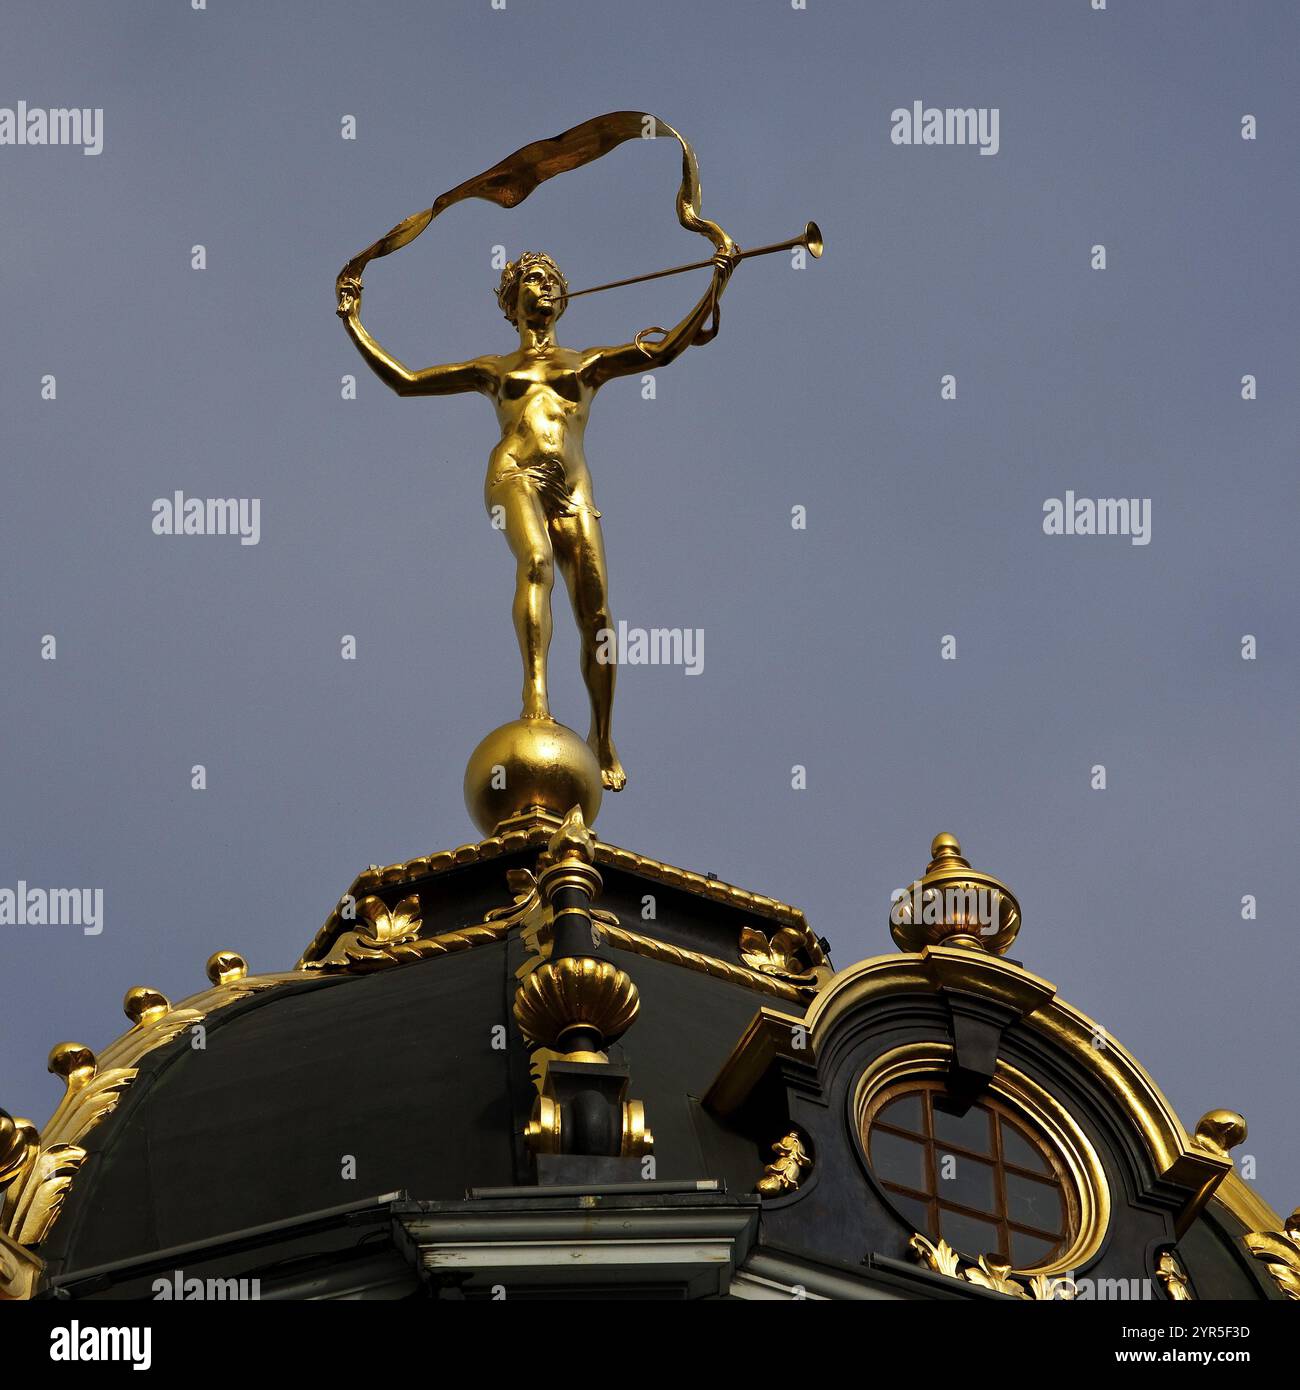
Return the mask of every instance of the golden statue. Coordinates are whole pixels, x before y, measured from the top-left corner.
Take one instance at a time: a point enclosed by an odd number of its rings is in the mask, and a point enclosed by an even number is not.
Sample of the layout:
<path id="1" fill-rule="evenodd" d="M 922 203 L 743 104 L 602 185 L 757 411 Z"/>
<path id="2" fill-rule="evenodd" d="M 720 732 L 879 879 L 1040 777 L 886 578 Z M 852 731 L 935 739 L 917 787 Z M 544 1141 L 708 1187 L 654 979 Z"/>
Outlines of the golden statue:
<path id="1" fill-rule="evenodd" d="M 578 804 L 591 824 L 603 789 L 619 791 L 627 780 L 610 731 L 617 666 L 607 657 L 612 626 L 603 540 L 584 451 L 584 435 L 592 399 L 601 386 L 615 378 L 665 367 L 690 346 L 709 342 L 718 331 L 720 298 L 739 259 L 799 245 L 821 255 L 820 234 L 812 223 L 799 239 L 743 253 L 718 225 L 700 216 L 698 171 L 691 146 L 666 123 L 644 113 L 615 112 L 525 147 L 492 168 L 448 192 L 348 263 L 336 280 L 337 312 L 358 350 L 379 379 L 403 397 L 477 391 L 493 399 L 501 433 L 488 461 L 484 501 L 514 555 L 516 574 L 513 620 L 523 665 L 521 719 L 492 732 L 475 751 L 466 774 L 466 800 L 475 819 L 488 834 L 510 818 L 539 810 L 561 816 Z M 514 351 L 413 371 L 379 345 L 361 323 L 362 271 L 369 261 L 407 245 L 445 209 L 467 197 L 481 197 L 512 208 L 544 180 L 592 161 L 628 139 L 671 136 L 682 146 L 683 174 L 675 208 L 681 225 L 710 239 L 715 253 L 706 261 L 574 292 L 552 257 L 528 251 L 504 267 L 497 292 L 498 303 L 520 339 Z M 712 283 L 691 311 L 672 330 L 645 329 L 627 344 L 576 350 L 558 344 L 555 328 L 571 297 L 705 265 L 713 267 Z M 566 583 L 581 641 L 581 667 L 592 710 L 586 753 L 572 733 L 553 719 L 548 698 L 547 659 L 552 632 L 551 596 L 556 567 Z"/>
<path id="2" fill-rule="evenodd" d="M 551 720 L 547 683 L 547 656 L 552 633 L 551 595 L 556 567 L 566 583 L 581 640 L 581 667 L 591 706 L 590 745 L 599 762 L 603 787 L 618 792 L 627 780 L 610 733 L 616 666 L 601 655 L 602 635 L 612 631 L 605 552 L 584 449 L 585 428 L 594 394 L 609 380 L 666 366 L 691 345 L 715 309 L 739 256 L 736 251 L 720 251 L 713 257 L 713 283 L 685 318 L 656 342 L 639 339 L 622 345 L 575 350 L 557 343 L 555 327 L 567 304 L 568 282 L 549 254 L 527 252 L 504 268 L 496 297 L 505 316 L 518 331 L 519 347 L 510 353 L 412 371 L 382 348 L 360 322 L 361 282 L 346 279 L 340 287 L 338 313 L 361 354 L 380 380 L 404 397 L 477 391 L 492 398 L 502 433 L 489 458 L 484 499 L 490 515 L 498 517 L 517 567 L 513 620 L 524 668 L 522 719 Z"/>

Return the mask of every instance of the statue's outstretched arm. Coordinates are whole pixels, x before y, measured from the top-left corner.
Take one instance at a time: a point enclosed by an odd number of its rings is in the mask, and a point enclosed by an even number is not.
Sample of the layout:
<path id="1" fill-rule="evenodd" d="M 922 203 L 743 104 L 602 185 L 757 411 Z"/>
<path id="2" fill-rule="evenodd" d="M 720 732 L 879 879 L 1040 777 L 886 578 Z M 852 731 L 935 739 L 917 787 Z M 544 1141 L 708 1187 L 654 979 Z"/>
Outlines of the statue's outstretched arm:
<path id="1" fill-rule="evenodd" d="M 725 289 L 737 260 L 723 251 L 713 258 L 714 277 L 709 289 L 685 318 L 658 341 L 635 341 L 625 345 L 592 349 L 584 366 L 584 375 L 594 388 L 618 376 L 639 374 L 671 363 L 696 340 Z"/>
<path id="2" fill-rule="evenodd" d="M 379 345 L 359 321 L 361 285 L 353 281 L 340 284 L 337 312 L 350 336 L 364 359 L 379 379 L 400 395 L 438 395 L 472 391 L 490 392 L 496 382 L 490 358 L 430 367 L 419 371 L 413 371 Z"/>

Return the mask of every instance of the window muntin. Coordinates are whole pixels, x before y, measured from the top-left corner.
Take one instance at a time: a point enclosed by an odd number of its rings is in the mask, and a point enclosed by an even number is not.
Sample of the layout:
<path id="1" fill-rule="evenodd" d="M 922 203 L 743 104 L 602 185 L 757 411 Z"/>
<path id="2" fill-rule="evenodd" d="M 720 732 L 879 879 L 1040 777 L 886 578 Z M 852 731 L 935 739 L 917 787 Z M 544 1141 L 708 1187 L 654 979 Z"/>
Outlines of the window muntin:
<path id="1" fill-rule="evenodd" d="M 951 1108 L 942 1081 L 917 1079 L 887 1089 L 874 1100 L 865 1119 L 863 1139 L 876 1177 L 896 1208 L 920 1232 L 970 1255 L 993 1254 L 1020 1270 L 1047 1264 L 1067 1250 L 1079 1232 L 1078 1199 L 1066 1170 L 1050 1145 L 1008 1106 L 990 1094 L 959 1115 Z"/>

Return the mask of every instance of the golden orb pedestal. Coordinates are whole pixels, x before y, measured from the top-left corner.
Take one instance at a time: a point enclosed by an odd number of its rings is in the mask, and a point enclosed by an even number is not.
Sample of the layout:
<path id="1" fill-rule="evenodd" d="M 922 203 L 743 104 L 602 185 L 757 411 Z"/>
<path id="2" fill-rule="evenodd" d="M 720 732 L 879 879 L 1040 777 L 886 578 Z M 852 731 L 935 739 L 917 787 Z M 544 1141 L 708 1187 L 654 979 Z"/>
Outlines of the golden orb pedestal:
<path id="1" fill-rule="evenodd" d="M 517 719 L 490 732 L 470 755 L 464 778 L 464 799 L 471 818 L 483 834 L 492 835 L 503 822 L 539 810 L 561 819 L 576 805 L 580 807 L 585 824 L 593 824 L 602 800 L 602 783 L 599 763 L 588 743 L 574 731 L 553 720 Z"/>

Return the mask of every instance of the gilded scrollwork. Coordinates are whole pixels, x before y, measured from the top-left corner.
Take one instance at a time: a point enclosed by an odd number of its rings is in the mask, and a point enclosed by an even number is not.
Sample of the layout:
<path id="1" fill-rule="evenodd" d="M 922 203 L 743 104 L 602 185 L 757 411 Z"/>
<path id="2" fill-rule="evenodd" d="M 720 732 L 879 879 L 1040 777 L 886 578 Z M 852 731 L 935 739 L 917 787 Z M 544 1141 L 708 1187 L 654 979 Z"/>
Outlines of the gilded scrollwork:
<path id="1" fill-rule="evenodd" d="M 1076 1297 L 1077 1289 L 1070 1277 L 1041 1274 L 1024 1274 L 1012 1270 L 1010 1264 L 990 1254 L 980 1255 L 973 1263 L 942 1239 L 935 1242 L 918 1233 L 911 1236 L 907 1246 L 916 1259 L 934 1272 L 1007 1296 L 1030 1301 L 1070 1301 Z"/>
<path id="2" fill-rule="evenodd" d="M 1289 1300 L 1300 1301 L 1300 1207 L 1296 1207 L 1286 1220 L 1282 1231 L 1253 1232 L 1244 1236 L 1244 1243 L 1254 1257 L 1262 1262 L 1278 1287 Z"/>

